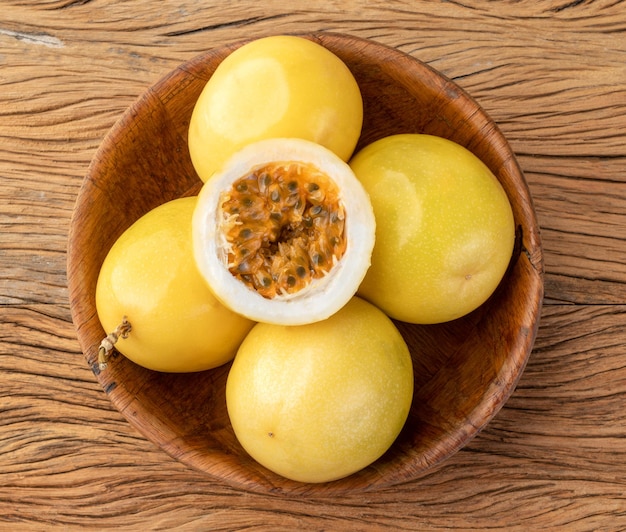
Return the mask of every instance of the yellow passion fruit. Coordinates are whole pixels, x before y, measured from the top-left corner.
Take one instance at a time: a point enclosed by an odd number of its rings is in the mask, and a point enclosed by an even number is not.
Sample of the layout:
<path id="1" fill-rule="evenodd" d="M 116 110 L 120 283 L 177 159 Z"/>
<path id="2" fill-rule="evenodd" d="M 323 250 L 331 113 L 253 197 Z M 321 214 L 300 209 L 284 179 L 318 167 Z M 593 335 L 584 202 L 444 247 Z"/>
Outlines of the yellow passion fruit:
<path id="1" fill-rule="evenodd" d="M 377 305 L 393 318 L 407 322 L 427 324 L 450 321 L 471 312 L 487 300 L 499 284 L 507 269 L 514 245 L 515 227 L 512 210 L 506 194 L 496 177 L 472 152 L 449 140 L 429 135 L 407 134 L 387 137 L 366 146 L 349 163 L 369 194 L 377 220 L 377 236 L 370 269 L 359 290 L 360 295 Z"/>
<path id="2" fill-rule="evenodd" d="M 255 40 L 240 47 L 223 60 L 210 78 L 195 105 L 190 122 L 188 137 L 189 150 L 194 167 L 202 180 L 206 182 L 236 152 L 248 144 L 262 139 L 282 137 L 302 138 L 325 146 L 346 161 L 352 154 L 360 135 L 363 118 L 363 104 L 359 87 L 348 67 L 334 54 L 319 44 L 301 37 L 277 35 Z"/>
<path id="3" fill-rule="evenodd" d="M 287 478 L 304 482 L 324 482 L 341 478 L 361 469 L 377 459 L 390 447 L 402 428 L 408 415 L 413 395 L 413 377 L 412 362 L 407 345 L 392 321 L 379 309 L 356 296 L 343 308 L 327 320 L 312 324 L 290 327 L 260 323 L 255 326 L 241 345 L 229 373 L 226 388 L 227 409 L 237 438 L 252 457 L 269 469 Z"/>
<path id="4" fill-rule="evenodd" d="M 96 288 L 96 307 L 101 324 L 107 333 L 115 330 L 126 319 L 132 328 L 126 338 L 119 338 L 115 346 L 117 350 L 134 362 L 149 369 L 166 372 L 186 372 L 210 369 L 228 362 L 233 358 L 240 343 L 254 323 L 224 307 L 213 295 L 206 285 L 193 260 L 191 222 L 197 197 L 174 199 L 148 212 L 127 229 L 118 239 L 109 251 L 101 268 Z"/>

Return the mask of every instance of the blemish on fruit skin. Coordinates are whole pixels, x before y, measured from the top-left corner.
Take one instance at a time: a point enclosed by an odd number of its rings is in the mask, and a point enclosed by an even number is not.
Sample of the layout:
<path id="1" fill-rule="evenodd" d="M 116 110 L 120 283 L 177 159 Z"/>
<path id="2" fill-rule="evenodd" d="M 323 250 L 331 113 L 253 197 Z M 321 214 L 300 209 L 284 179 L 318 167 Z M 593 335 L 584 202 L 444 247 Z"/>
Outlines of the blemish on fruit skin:
<path id="1" fill-rule="evenodd" d="M 268 432 L 268 436 L 271 438 L 275 437 L 274 436 L 274 433 L 272 432 Z"/>

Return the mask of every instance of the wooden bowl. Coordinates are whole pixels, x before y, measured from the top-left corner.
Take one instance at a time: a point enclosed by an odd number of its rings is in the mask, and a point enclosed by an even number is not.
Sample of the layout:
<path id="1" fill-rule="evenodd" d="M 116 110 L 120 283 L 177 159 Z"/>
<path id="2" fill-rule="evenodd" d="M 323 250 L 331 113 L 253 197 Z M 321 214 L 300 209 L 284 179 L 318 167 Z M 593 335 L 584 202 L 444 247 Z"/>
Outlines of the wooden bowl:
<path id="1" fill-rule="evenodd" d="M 165 374 L 147 370 L 118 355 L 104 372 L 98 371 L 97 348 L 105 334 L 96 315 L 94 292 L 100 267 L 113 242 L 136 219 L 161 203 L 199 191 L 200 182 L 189 159 L 186 139 L 190 115 L 198 95 L 220 61 L 243 42 L 215 49 L 179 66 L 140 97 L 111 129 L 94 157 L 79 194 L 71 224 L 68 253 L 68 279 L 72 315 L 85 357 L 111 401 L 136 429 L 175 458 L 226 483 L 254 491 L 296 494 L 326 494 L 372 489 L 417 478 L 461 448 L 489 422 L 512 393 L 529 357 L 537 330 L 543 294 L 543 259 L 537 223 L 526 181 L 505 138 L 479 105 L 454 83 L 416 59 L 379 44 L 349 36 L 322 33 L 305 35 L 338 55 L 350 67 L 363 93 L 365 121 L 359 147 L 393 133 L 420 132 L 446 137 L 466 146 L 487 164 L 502 183 L 513 206 L 518 238 L 509 270 L 496 292 L 482 307 L 462 319 L 436 326 L 419 326 L 397 323 L 414 355 L 415 396 L 407 424 L 390 450 L 374 464 L 347 478 L 324 484 L 303 484 L 279 477 L 253 461 L 237 442 L 226 412 L 224 388 L 229 366 L 194 374 Z"/>

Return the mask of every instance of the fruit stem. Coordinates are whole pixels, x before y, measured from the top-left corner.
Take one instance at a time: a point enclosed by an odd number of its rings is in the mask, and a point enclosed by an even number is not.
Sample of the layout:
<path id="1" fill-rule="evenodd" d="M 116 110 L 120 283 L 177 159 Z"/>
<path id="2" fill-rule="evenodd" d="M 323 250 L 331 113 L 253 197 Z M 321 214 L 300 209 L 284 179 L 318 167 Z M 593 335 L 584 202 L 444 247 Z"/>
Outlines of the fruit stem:
<path id="1" fill-rule="evenodd" d="M 98 349 L 98 357 L 99 369 L 102 370 L 106 369 L 108 357 L 113 349 L 115 344 L 120 337 L 124 339 L 128 337 L 128 335 L 132 329 L 132 325 L 128 320 L 126 316 L 124 316 L 121 322 L 114 331 L 110 333 L 102 340 Z"/>

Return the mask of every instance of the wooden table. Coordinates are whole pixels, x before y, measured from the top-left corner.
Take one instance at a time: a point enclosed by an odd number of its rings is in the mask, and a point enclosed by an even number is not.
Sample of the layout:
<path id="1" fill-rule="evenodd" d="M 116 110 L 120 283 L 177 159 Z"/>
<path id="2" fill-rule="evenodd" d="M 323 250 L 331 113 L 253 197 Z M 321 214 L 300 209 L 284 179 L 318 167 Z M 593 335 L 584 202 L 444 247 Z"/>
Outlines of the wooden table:
<path id="1" fill-rule="evenodd" d="M 390 528 L 395 530 L 486 529 L 618 530 L 626 528 L 626 66 L 626 4 L 612 0 L 539 0 L 532 2 L 341 0 L 290 2 L 279 0 L 226 2 L 181 0 L 123 2 L 115 0 L 9 0 L 2 3 L 0 15 L 0 530 L 180 528 L 192 530 L 279 529 L 333 530 Z M 242 492 L 186 468 L 139 435 L 110 404 L 80 352 L 70 315 L 65 273 L 67 233 L 76 195 L 90 160 L 108 129 L 143 91 L 181 62 L 220 44 L 269 34 L 325 30 L 348 33 L 398 48 L 433 66 L 471 93 L 499 124 L 518 156 L 534 197 L 545 249 L 545 304 L 534 351 L 516 391 L 494 420 L 468 446 L 421 479 L 387 489 L 333 499 L 285 498 Z"/>

